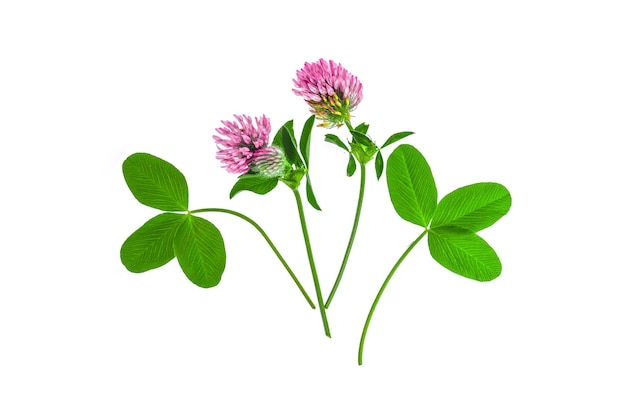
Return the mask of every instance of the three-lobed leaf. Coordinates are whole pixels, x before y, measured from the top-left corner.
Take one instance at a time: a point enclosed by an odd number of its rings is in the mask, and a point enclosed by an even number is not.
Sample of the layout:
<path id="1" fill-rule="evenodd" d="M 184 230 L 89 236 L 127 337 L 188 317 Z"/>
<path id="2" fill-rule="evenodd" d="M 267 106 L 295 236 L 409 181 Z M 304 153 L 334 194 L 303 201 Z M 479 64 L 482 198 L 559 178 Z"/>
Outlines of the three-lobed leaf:
<path id="1" fill-rule="evenodd" d="M 230 195 L 231 200 L 236 194 L 242 191 L 250 191 L 260 195 L 266 194 L 273 190 L 278 185 L 278 178 L 271 178 L 260 175 L 252 174 L 246 174 L 239 177 L 231 190 Z"/>
<path id="2" fill-rule="evenodd" d="M 435 228 L 443 226 L 455 226 L 476 232 L 490 226 L 507 213 L 511 206 L 511 196 L 508 190 L 501 184 L 489 182 L 484 182 L 464 186 L 446 195 L 438 204 L 432 219 L 431 228 Z"/>
<path id="3" fill-rule="evenodd" d="M 202 218 L 187 214 L 185 221 L 180 226 L 174 242 L 174 252 L 181 268 L 189 280 L 200 287 L 207 288 L 215 286 L 219 283 L 225 268 L 226 256 L 224 242 L 220 232 L 213 224 Z"/>
<path id="4" fill-rule="evenodd" d="M 140 273 L 163 266 L 173 259 L 175 255 L 173 246 L 175 237 L 179 227 L 185 219 L 185 215 L 174 213 L 162 213 L 149 220 L 129 236 L 122 245 L 120 252 L 121 262 L 129 271 L 136 273 Z"/>
<path id="5" fill-rule="evenodd" d="M 451 226 L 443 226 L 428 231 L 428 244 L 431 255 L 440 264 L 451 271 L 465 277 L 479 281 L 491 281 L 500 275 L 502 268 L 501 263 L 495 251 L 483 239 L 473 232 L 462 228 Z"/>
<path id="6" fill-rule="evenodd" d="M 182 173 L 170 163 L 148 153 L 135 153 L 127 158 L 122 165 L 123 175 L 130 190 L 137 200 L 144 205 L 165 211 L 188 211 L 188 188 L 186 180 Z"/>
<path id="7" fill-rule="evenodd" d="M 437 191 L 434 179 L 427 161 L 417 149 L 410 145 L 400 145 L 393 151 L 388 159 L 386 174 L 388 188 L 393 207 L 401 218 L 415 224 L 426 227 L 431 219 L 437 205 Z"/>

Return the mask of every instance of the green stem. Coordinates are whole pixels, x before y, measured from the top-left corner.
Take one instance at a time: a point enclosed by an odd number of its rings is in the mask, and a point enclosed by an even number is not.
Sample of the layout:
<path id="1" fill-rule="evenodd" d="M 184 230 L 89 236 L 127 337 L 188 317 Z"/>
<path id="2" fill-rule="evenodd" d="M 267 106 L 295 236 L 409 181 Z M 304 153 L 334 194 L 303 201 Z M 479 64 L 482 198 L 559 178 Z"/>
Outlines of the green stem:
<path id="1" fill-rule="evenodd" d="M 301 225 L 309 262 L 314 283 L 318 303 L 326 336 L 331 337 L 330 331 L 323 302 L 321 291 L 313 256 L 308 232 L 305 219 L 301 196 L 297 188 L 293 189 L 296 200 Z"/>
<path id="2" fill-rule="evenodd" d="M 397 269 L 409 253 L 426 234 L 428 230 L 426 228 L 409 247 L 405 251 L 400 257 L 396 263 L 391 270 L 380 289 L 373 303 L 366 320 L 362 333 L 359 346 L 358 359 L 358 364 L 362 366 L 362 359 L 364 344 L 368 328 L 372 317 L 378 303 L 387 285 Z"/>
<path id="3" fill-rule="evenodd" d="M 191 210 L 189 213 L 214 212 L 218 212 L 230 214 L 245 220 L 258 230 L 285 268 L 292 278 L 311 307 L 311 308 L 316 309 L 315 305 L 297 278 L 294 273 L 271 240 L 262 228 L 250 218 L 238 212 L 232 210 L 217 208 L 207 208 L 203 209 Z"/>
<path id="4" fill-rule="evenodd" d="M 359 222 L 360 216 L 364 195 L 366 174 L 365 165 L 366 164 L 360 163 L 360 173 L 361 173 L 359 194 L 353 226 L 347 247 L 344 256 L 339 272 L 333 287 L 324 307 L 328 309 L 338 287 L 347 264 L 348 260 L 356 234 Z"/>
<path id="5" fill-rule="evenodd" d="M 346 126 L 350 131 L 353 130 L 354 130 L 352 126 L 350 121 L 348 120 L 345 121 Z"/>

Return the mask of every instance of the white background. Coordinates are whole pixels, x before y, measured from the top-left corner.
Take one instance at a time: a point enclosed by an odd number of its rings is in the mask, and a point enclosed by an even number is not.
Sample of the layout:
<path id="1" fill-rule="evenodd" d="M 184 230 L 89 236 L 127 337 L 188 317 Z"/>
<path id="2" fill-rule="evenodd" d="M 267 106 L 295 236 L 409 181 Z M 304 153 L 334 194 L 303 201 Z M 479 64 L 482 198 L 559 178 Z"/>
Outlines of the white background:
<path id="1" fill-rule="evenodd" d="M 626 17 L 620 1 L 430 2 L 386 2 L 167 2 L 161 1 L 53 2 L 5 1 L 0 6 L 0 180 L 2 186 L 0 288 L 0 415 L 7 416 L 251 416 L 374 415 L 397 416 L 626 416 L 626 287 L 624 269 L 624 168 L 622 143 L 626 137 Z M 120 164 L 133 152 L 148 152 L 170 161 L 188 177 L 191 208 L 226 207 L 249 214 L 267 230 L 310 292 L 314 294 L 293 197 L 285 185 L 265 196 L 246 193 L 227 199 L 236 177 L 219 168 L 212 136 L 220 121 L 241 113 L 270 116 L 274 128 L 293 118 L 298 132 L 309 114 L 306 104 L 291 92 L 295 70 L 322 57 L 340 62 L 364 83 L 364 100 L 354 114 L 354 123 L 369 122 L 371 136 L 380 144 L 392 133 L 408 129 L 417 133 L 405 142 L 418 147 L 432 166 L 440 197 L 458 187 L 483 180 L 503 183 L 514 199 L 510 213 L 481 235 L 496 249 L 504 265 L 501 277 L 487 284 L 470 281 L 447 271 L 430 258 L 425 240 L 416 247 L 392 279 L 372 321 L 361 368 L 356 361 L 358 339 L 369 307 L 388 270 L 421 229 L 399 219 L 390 204 L 384 181 L 377 182 L 370 164 L 362 222 L 342 286 L 328 312 L 333 338 L 324 337 L 319 313 L 308 308 L 294 284 L 256 231 L 239 219 L 222 214 L 206 215 L 224 234 L 229 259 L 220 286 L 202 290 L 186 280 L 176 262 L 138 276 L 127 271 L 118 258 L 122 241 L 156 212 L 136 202 L 124 183 Z M 345 176 L 346 154 L 323 141 L 324 129 L 316 129 L 311 151 L 312 178 L 323 213 L 306 210 L 324 293 L 330 290 L 348 238 L 359 181 Z"/>

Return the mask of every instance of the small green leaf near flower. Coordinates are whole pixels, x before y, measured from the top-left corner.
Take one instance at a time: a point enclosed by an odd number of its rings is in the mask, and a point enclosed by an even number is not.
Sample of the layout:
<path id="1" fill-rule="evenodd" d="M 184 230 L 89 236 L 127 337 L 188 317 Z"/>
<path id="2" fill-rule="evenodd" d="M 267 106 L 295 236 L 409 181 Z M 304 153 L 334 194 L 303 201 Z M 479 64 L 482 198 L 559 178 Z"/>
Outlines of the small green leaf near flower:
<path id="1" fill-rule="evenodd" d="M 347 176 L 350 177 L 355 173 L 356 169 L 356 163 L 354 158 L 351 153 L 350 155 L 349 153 L 349 158 L 346 173 L 347 171 Z"/>
<path id="2" fill-rule="evenodd" d="M 300 157 L 298 153 L 297 148 L 296 142 L 292 132 L 293 128 L 289 129 L 288 127 L 284 126 L 280 130 L 282 138 L 283 148 L 288 161 L 297 167 L 305 167 L 305 165 Z"/>
<path id="3" fill-rule="evenodd" d="M 369 124 L 363 123 L 361 123 L 354 128 L 354 130 L 363 134 L 367 134 L 367 132 L 369 128 Z"/>
<path id="4" fill-rule="evenodd" d="M 410 135 L 414 134 L 414 132 L 399 132 L 390 136 L 381 147 L 381 149 L 382 149 L 406 137 Z"/>
<path id="5" fill-rule="evenodd" d="M 311 115 L 307 120 L 304 125 L 301 137 L 300 144 L 300 149 L 304 163 L 307 168 L 309 167 L 309 162 L 310 146 L 311 134 L 315 119 L 315 115 Z"/>
<path id="6" fill-rule="evenodd" d="M 379 180 L 382 175 L 382 173 L 384 169 L 384 161 L 380 151 L 378 151 L 375 158 L 375 168 L 377 179 Z"/>
<path id="7" fill-rule="evenodd" d="M 266 194 L 273 190 L 278 185 L 278 178 L 270 178 L 254 174 L 246 174 L 239 177 L 231 190 L 230 195 L 231 200 L 236 194 L 242 191 L 250 191 L 261 195 Z"/>
<path id="8" fill-rule="evenodd" d="M 315 119 L 315 115 L 311 115 L 304 125 L 300 141 L 300 148 L 305 167 L 307 168 L 306 179 L 306 192 L 307 200 L 311 206 L 317 210 L 321 210 L 314 193 L 311 182 L 310 176 L 308 172 L 309 168 L 309 164 L 310 144 L 311 134 Z"/>
<path id="9" fill-rule="evenodd" d="M 343 141 L 336 135 L 332 134 L 326 134 L 325 137 L 325 141 L 333 144 L 339 147 L 347 152 L 350 152 L 349 148 L 345 145 Z"/>
<path id="10" fill-rule="evenodd" d="M 316 210 L 321 211 L 321 209 L 318 203 L 314 194 L 310 179 L 308 174 L 307 172 L 306 179 L 306 193 L 307 199 L 311 206 L 316 209 Z"/>

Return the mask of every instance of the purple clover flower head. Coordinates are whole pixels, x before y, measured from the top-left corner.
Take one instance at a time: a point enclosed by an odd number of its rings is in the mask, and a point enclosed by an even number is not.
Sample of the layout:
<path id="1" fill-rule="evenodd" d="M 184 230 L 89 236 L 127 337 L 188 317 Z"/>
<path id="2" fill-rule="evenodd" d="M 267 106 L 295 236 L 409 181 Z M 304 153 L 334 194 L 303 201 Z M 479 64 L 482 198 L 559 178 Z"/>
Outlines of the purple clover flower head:
<path id="1" fill-rule="evenodd" d="M 289 163 L 286 158 L 282 149 L 274 146 L 268 146 L 255 151 L 252 157 L 251 173 L 256 173 L 263 176 L 272 178 L 281 177 L 285 172 L 289 166 Z"/>
<path id="2" fill-rule="evenodd" d="M 228 172 L 238 174 L 244 174 L 249 172 L 251 168 L 253 156 L 256 151 L 266 147 L 269 142 L 269 134 L 271 130 L 270 120 L 265 115 L 255 118 L 256 127 L 253 125 L 251 117 L 244 115 L 234 115 L 236 121 L 222 121 L 224 127 L 217 128 L 216 131 L 219 135 L 214 135 L 213 138 L 216 142 L 218 148 L 217 155 L 217 159 L 221 161 L 224 167 Z"/>
<path id="3" fill-rule="evenodd" d="M 303 68 L 295 73 L 297 77 L 293 81 L 296 88 L 292 89 L 295 94 L 304 98 L 311 108 L 311 112 L 322 122 L 319 126 L 328 127 L 338 127 L 350 119 L 351 112 L 354 111 L 363 98 L 362 91 L 362 85 L 358 78 L 350 73 L 343 67 L 331 60 L 327 61 L 322 59 L 313 63 L 305 63 Z"/>

